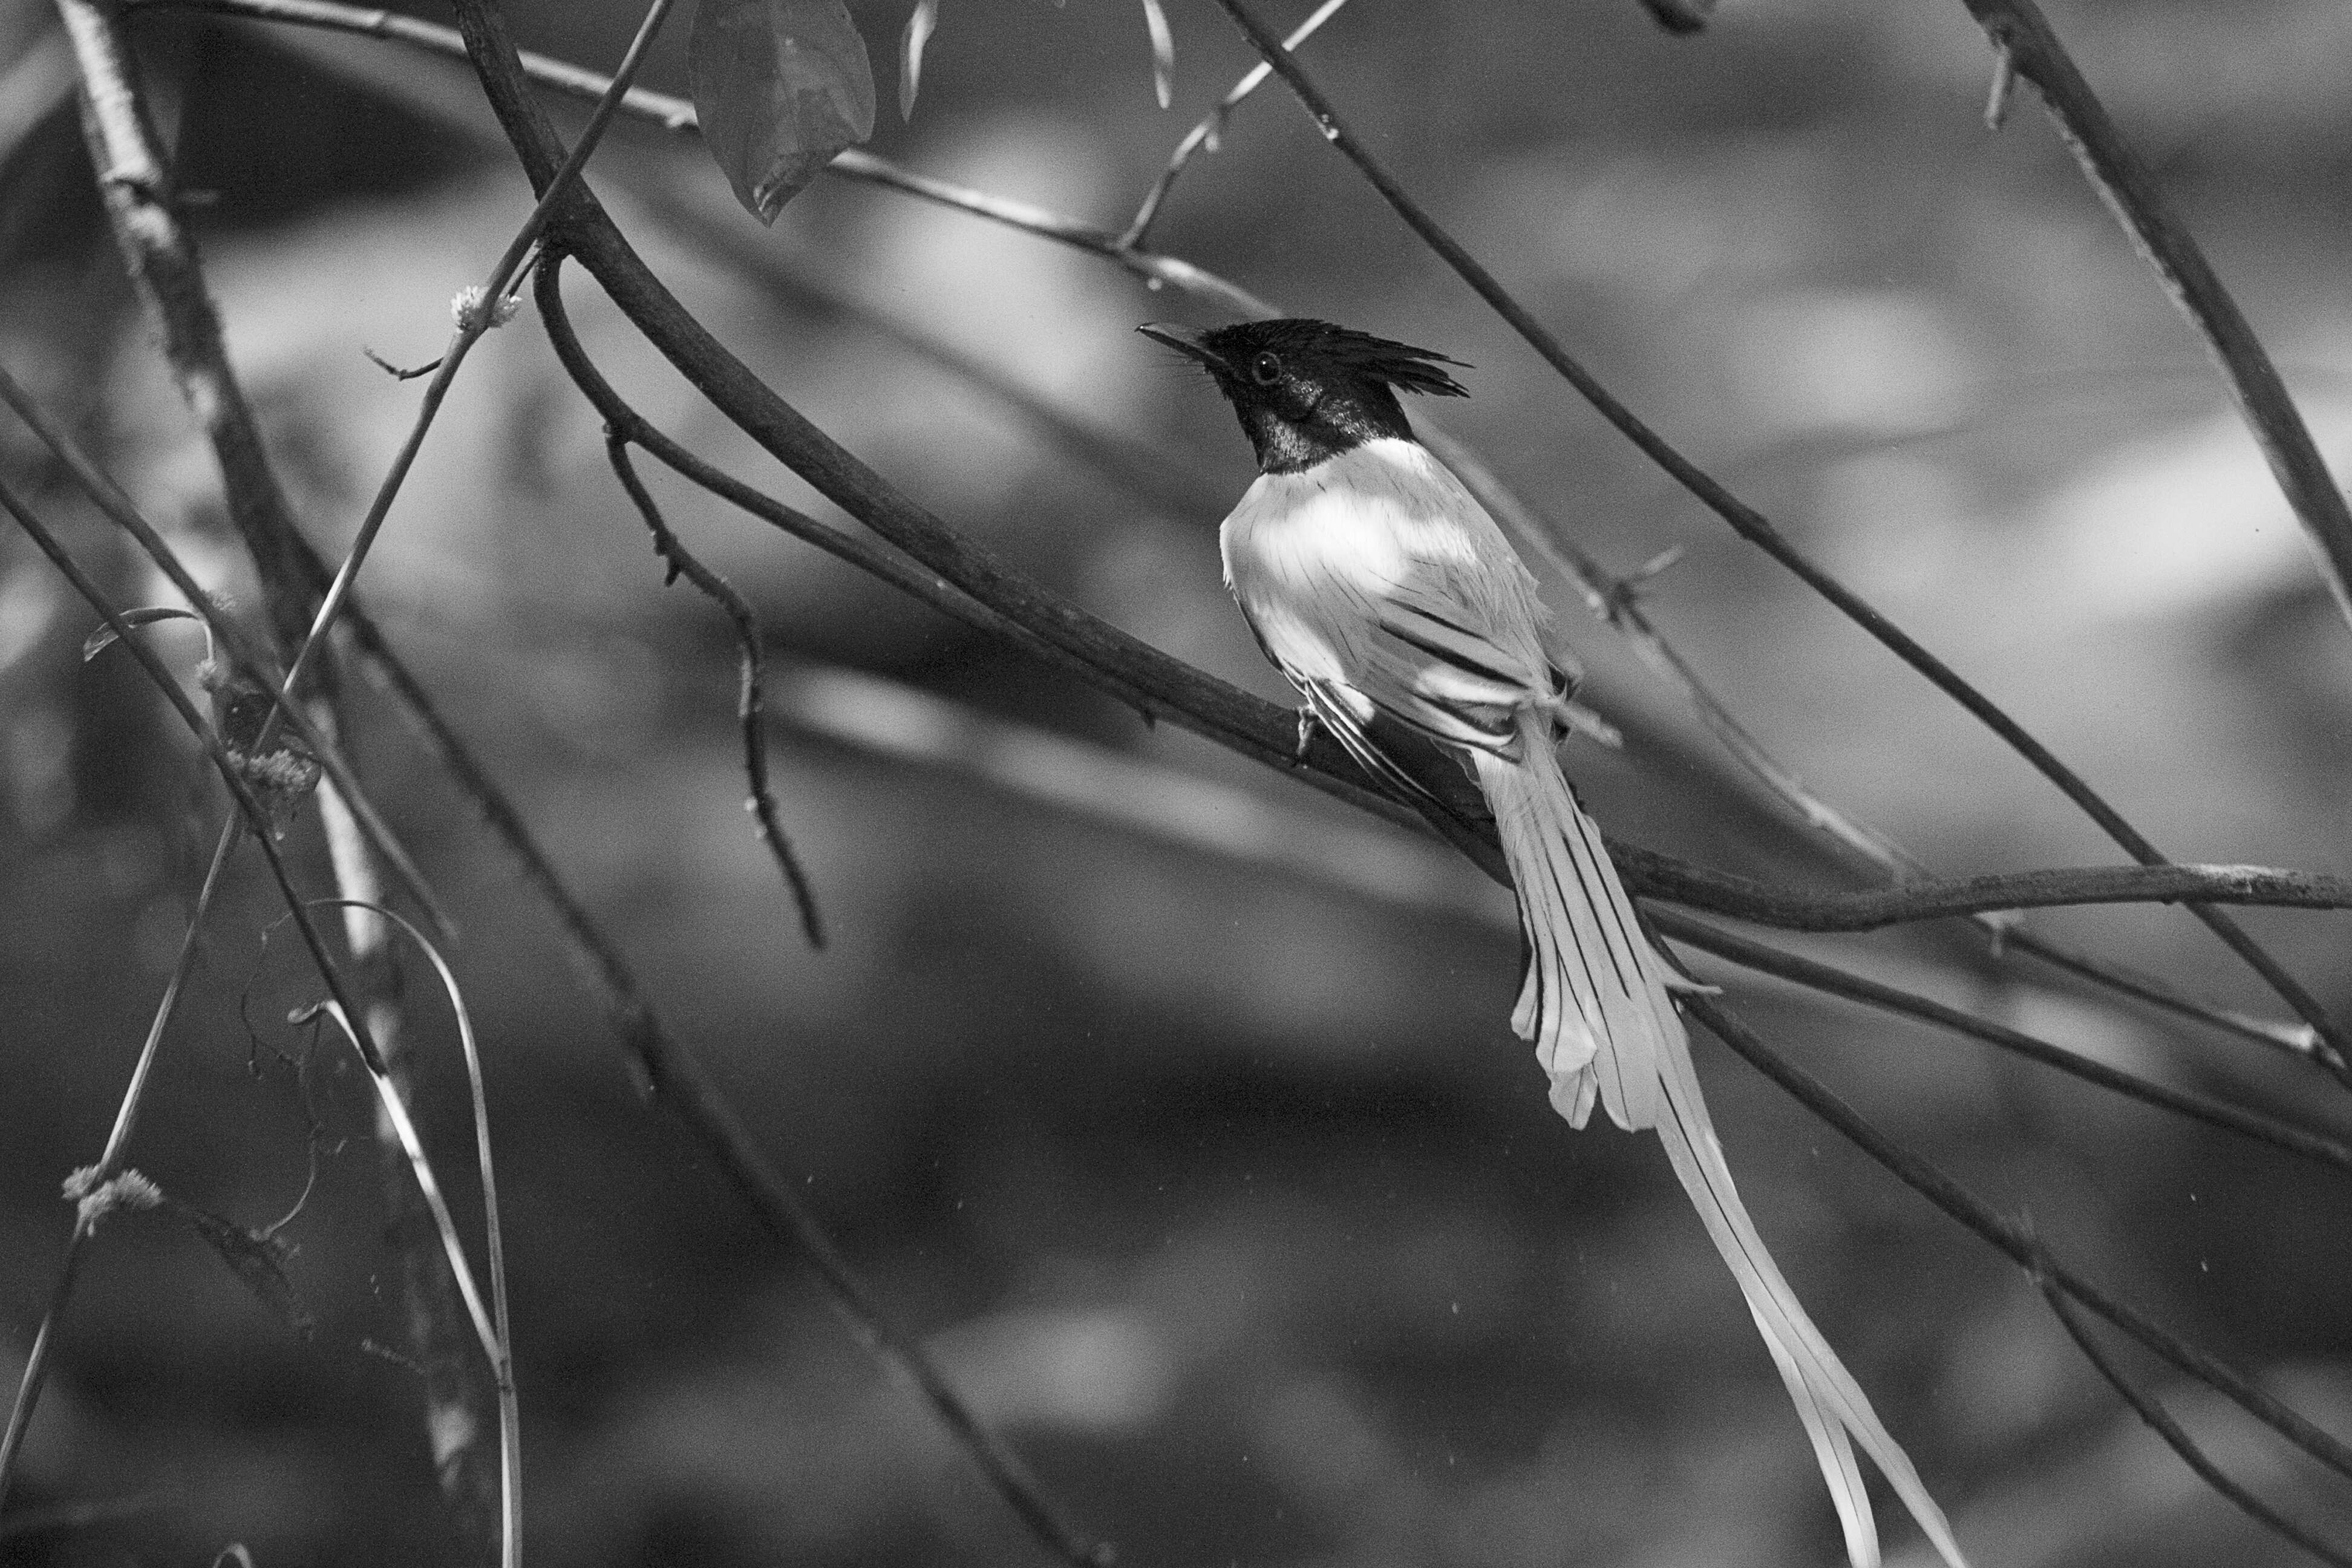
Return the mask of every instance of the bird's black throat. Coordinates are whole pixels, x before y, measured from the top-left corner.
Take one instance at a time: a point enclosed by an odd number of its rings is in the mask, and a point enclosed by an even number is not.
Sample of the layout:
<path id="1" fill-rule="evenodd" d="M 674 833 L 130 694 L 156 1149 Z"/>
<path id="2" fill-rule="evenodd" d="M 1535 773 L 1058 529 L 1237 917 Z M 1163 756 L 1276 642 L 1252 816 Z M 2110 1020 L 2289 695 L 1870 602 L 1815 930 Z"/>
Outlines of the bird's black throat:
<path id="1" fill-rule="evenodd" d="M 1394 394 L 1382 384 L 1331 390 L 1303 409 L 1265 399 L 1235 400 L 1236 413 L 1252 443 L 1262 473 L 1295 473 L 1311 468 L 1374 439 L 1384 437 L 1412 438 L 1412 430 Z"/>

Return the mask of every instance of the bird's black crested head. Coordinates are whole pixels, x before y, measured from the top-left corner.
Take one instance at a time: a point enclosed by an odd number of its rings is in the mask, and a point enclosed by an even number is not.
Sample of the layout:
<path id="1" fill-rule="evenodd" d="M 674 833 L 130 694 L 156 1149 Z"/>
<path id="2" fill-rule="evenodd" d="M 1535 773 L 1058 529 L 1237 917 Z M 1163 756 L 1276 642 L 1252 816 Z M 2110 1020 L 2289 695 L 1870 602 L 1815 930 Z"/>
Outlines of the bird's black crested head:
<path id="1" fill-rule="evenodd" d="M 1314 320 L 1290 319 L 1251 322 L 1200 332 L 1151 323 L 1138 330 L 1201 363 L 1234 406 L 1255 447 L 1262 472 L 1297 472 L 1370 440 L 1386 437 L 1413 438 L 1395 391 L 1460 396 L 1467 392 L 1439 366 L 1462 363 L 1441 354 Z"/>

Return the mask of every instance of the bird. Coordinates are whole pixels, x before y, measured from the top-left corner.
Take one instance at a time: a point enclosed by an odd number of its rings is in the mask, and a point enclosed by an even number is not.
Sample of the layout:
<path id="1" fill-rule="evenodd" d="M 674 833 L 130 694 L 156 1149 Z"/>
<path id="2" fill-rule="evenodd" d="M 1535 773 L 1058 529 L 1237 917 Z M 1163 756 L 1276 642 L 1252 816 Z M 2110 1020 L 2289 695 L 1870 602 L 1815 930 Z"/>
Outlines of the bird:
<path id="1" fill-rule="evenodd" d="M 1704 1101 L 1675 994 L 1696 987 L 1650 936 L 1559 761 L 1561 742 L 1595 725 L 1574 700 L 1580 669 L 1556 638 L 1536 579 L 1483 506 L 1414 433 L 1397 394 L 1467 396 L 1446 367 L 1471 368 L 1443 354 L 1315 320 L 1284 318 L 1202 331 L 1160 322 L 1138 330 L 1203 368 L 1236 413 L 1260 471 L 1219 530 L 1224 578 L 1261 649 L 1299 695 L 1299 760 L 1319 727 L 1386 790 L 1437 820 L 1490 816 L 1516 894 L 1526 966 L 1509 1022 L 1548 1074 L 1549 1103 L 1573 1128 L 1584 1128 L 1596 1104 L 1624 1131 L 1653 1131 L 1737 1282 L 1795 1405 L 1839 1516 L 1852 1568 L 1877 1568 L 1880 1543 L 1853 1445 L 1866 1451 L 1949 1568 L 1967 1566 L 1946 1517 L 1781 1274 L 1741 1202 Z"/>

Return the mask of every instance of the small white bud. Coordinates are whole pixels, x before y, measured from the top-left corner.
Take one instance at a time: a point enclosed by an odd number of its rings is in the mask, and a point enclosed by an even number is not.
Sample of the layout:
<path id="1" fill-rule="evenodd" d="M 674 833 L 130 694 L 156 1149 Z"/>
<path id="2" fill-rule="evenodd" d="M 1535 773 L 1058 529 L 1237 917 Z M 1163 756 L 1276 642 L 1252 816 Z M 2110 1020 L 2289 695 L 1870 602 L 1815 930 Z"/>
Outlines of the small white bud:
<path id="1" fill-rule="evenodd" d="M 478 328 L 484 331 L 504 326 L 513 319 L 520 310 L 520 300 L 517 296 L 502 294 L 492 300 L 480 285 L 470 285 L 459 290 L 453 298 L 451 307 L 454 321 L 462 330 Z"/>

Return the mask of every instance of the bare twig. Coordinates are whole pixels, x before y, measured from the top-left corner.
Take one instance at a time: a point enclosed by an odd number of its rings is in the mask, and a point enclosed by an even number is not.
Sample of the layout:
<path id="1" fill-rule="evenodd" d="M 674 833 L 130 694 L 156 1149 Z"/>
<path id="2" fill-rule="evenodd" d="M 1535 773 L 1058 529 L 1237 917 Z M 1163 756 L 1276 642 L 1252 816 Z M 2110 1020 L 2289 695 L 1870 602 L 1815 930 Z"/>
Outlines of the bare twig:
<path id="1" fill-rule="evenodd" d="M 185 598 L 238 668 L 249 674 L 278 708 L 284 722 L 309 747 L 352 810 L 371 847 L 393 871 L 402 888 L 425 912 L 445 941 L 455 930 L 430 887 L 328 734 L 278 688 L 280 673 L 275 658 L 253 641 L 235 617 L 223 614 L 169 543 L 72 436 L 0 367 L 0 398 L 39 437 L 100 510 L 130 535 Z"/>
<path id="2" fill-rule="evenodd" d="M 453 1011 L 467 1079 L 476 1136 L 478 1173 L 482 1187 L 485 1247 L 490 1287 L 488 1315 L 485 1320 L 466 1257 L 422 1146 L 408 1121 L 399 1086 L 387 1075 L 374 1079 L 388 1117 L 394 1121 L 421 1192 L 433 1212 L 453 1274 L 469 1305 L 482 1349 L 490 1364 L 498 1394 L 500 1427 L 500 1562 L 508 1568 L 519 1568 L 521 1554 L 520 1420 L 515 1375 L 501 1218 L 481 1057 L 463 994 L 447 962 L 427 936 L 397 912 L 378 904 L 370 912 L 399 927 L 424 953 L 436 973 Z M 335 1021 L 348 1032 L 347 1021 L 338 1015 Z M 349 900 L 321 900 L 344 905 Z"/>
<path id="3" fill-rule="evenodd" d="M 459 297 L 455 331 L 423 395 L 408 436 L 390 466 L 325 596 L 291 659 L 286 684 L 293 687 L 311 649 L 322 643 L 384 522 L 447 392 L 474 345 L 488 331 L 503 323 L 509 310 L 506 293 L 556 208 L 572 189 L 627 94 L 629 85 L 676 0 L 652 0 L 618 69 L 607 84 L 579 142 L 570 151 L 482 285 Z"/>
<path id="4" fill-rule="evenodd" d="M 1261 63 L 1245 73 L 1209 115 L 1192 128 L 1180 142 L 1167 167 L 1146 195 L 1127 228 L 1118 237 L 1117 243 L 1124 250 L 1142 247 L 1160 207 L 1192 159 L 1201 151 L 1217 152 L 1219 140 L 1234 110 L 1260 87 L 1271 74 L 1271 67 Z M 1297 48 L 1346 4 L 1348 0 L 1326 0 L 1282 41 L 1286 50 Z"/>
<path id="5" fill-rule="evenodd" d="M 2111 1091 L 2322 1163 L 2352 1171 L 2352 1145 L 2213 1099 L 2147 1080 L 2038 1038 L 1908 992 L 1743 938 L 1674 910 L 1652 908 L 1647 914 L 1658 930 L 1668 937 L 1747 967 L 1827 994 L 1844 997 L 1989 1043 Z"/>
<path id="6" fill-rule="evenodd" d="M 2098 1343 L 2095 1332 L 2064 1291 L 2056 1286 L 2044 1264 L 2038 1261 L 2028 1269 L 2051 1310 L 2091 1365 L 2202 1481 L 2266 1528 L 2316 1558 L 2337 1568 L 2352 1568 L 2352 1555 L 2274 1510 L 2221 1469 L 2157 1399 L 2138 1388 Z"/>
<path id="7" fill-rule="evenodd" d="M 1612 574 L 1554 518 L 1535 510 L 1499 479 L 1475 450 L 1423 419 L 1424 439 L 1516 538 L 1558 571 L 1578 590 L 1593 616 L 1626 638 L 1645 666 L 1685 700 L 1729 755 L 1812 828 L 1853 855 L 1899 880 L 1927 874 L 1927 868 L 1885 833 L 1822 800 L 1745 727 L 1655 626 L 1643 605 L 1641 585 Z"/>
<path id="8" fill-rule="evenodd" d="M 2316 909 L 2352 909 L 2352 878 L 2251 867 L 2211 866 L 2113 867 L 2039 869 L 1948 880 L 1913 882 L 1867 892 L 1813 895 L 1794 893 L 1729 874 L 1702 870 L 1611 840 L 1611 854 L 1647 895 L 1784 930 L 1816 931 L 1858 931 L 1979 911 L 2119 903 L 2178 903 L 2190 901 Z"/>
<path id="9" fill-rule="evenodd" d="M 2166 203 L 2154 180 L 2096 96 L 2033 0 L 1963 0 L 2000 55 L 2002 73 L 2021 77 L 2037 89 L 2059 131 L 2088 180 L 2217 361 L 2243 419 L 2300 521 L 2341 612 L 2352 621 L 2352 512 L 2262 342 L 2194 240 Z"/>
<path id="10" fill-rule="evenodd" d="M 749 605 L 728 582 L 703 563 L 670 530 L 627 456 L 628 439 L 616 432 L 607 432 L 607 454 L 614 473 L 655 540 L 656 552 L 667 563 L 667 581 L 683 575 L 723 610 L 734 626 L 740 667 L 738 712 L 749 793 L 746 804 L 795 903 L 810 947 L 822 950 L 825 940 L 813 887 L 784 834 L 768 775 L 767 742 L 762 720 L 764 649 L 759 621 Z"/>
<path id="11" fill-rule="evenodd" d="M 1713 996 L 1687 993 L 1679 999 L 1684 1010 L 1901 1181 L 2021 1267 L 2043 1268 L 2053 1285 L 2123 1331 L 2182 1373 L 2210 1386 L 2337 1474 L 2352 1479 L 2352 1449 L 2230 1367 L 2168 1331 L 2098 1287 L 2050 1260 L 2028 1226 L 2006 1217 L 1937 1168 L 1878 1131 L 1827 1087 L 1773 1051 Z"/>
<path id="12" fill-rule="evenodd" d="M 1745 538 L 1761 548 L 1996 733 L 2142 864 L 2163 864 L 2161 853 L 2081 778 L 1997 705 L 1859 596 L 1801 553 L 1765 519 L 1668 443 L 1603 385 L 1427 212 L 1409 195 L 1364 143 L 1349 131 L 1298 61 L 1240 0 L 1216 0 L 1289 86 L 1330 142 L 1350 161 L 1404 222 L 1608 421 L 1664 470 Z M 2189 909 L 2324 1037 L 2334 1052 L 2338 1079 L 2352 1086 L 2352 1068 L 2341 1030 L 2316 999 L 2227 914 L 2193 903 Z"/>
<path id="13" fill-rule="evenodd" d="M 201 743 L 229 792 L 240 817 L 261 849 L 321 979 L 336 1002 L 353 1018 L 354 1045 L 375 1068 L 383 1062 L 379 1046 L 353 1008 L 346 984 L 293 884 L 277 844 L 269 814 L 217 735 L 152 649 L 136 637 L 118 609 L 46 526 L 4 485 L 0 485 L 0 509 L 8 511 L 93 609 L 107 622 Z M 45 1317 L 30 1352 L 5 1434 L 0 1434 L 0 1500 L 4 1500 L 16 1458 L 45 1382 L 56 1325 L 72 1292 L 92 1218 L 79 1217 Z M 136 1114 L 136 1095 L 128 1096 L 110 1144 L 110 1154 L 118 1163 Z M 161 1012 L 134 1074 L 133 1089 L 142 1087 L 166 1015 Z"/>

